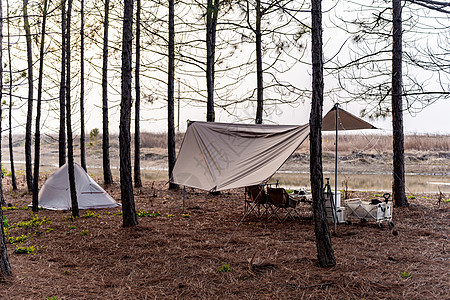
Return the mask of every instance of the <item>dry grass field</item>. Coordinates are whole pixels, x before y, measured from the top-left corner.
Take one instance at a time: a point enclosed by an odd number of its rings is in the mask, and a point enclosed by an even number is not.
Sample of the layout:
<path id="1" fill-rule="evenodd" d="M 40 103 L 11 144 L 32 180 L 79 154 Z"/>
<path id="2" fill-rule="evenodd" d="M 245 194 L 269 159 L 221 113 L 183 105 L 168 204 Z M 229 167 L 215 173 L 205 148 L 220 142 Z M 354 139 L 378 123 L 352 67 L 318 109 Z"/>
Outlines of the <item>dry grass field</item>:
<path id="1" fill-rule="evenodd" d="M 379 134 L 344 134 L 340 133 L 338 143 L 339 147 L 339 151 L 346 153 L 348 152 L 367 151 L 383 153 L 392 149 L 392 136 Z M 405 135 L 405 152 L 450 152 L 450 136 L 446 135 L 420 134 Z M 144 133 L 141 133 L 141 146 L 144 148 L 167 148 L 167 134 L 163 133 Z M 334 152 L 335 148 L 335 137 L 334 133 L 327 133 L 323 135 L 323 152 Z M 184 133 L 178 133 L 176 136 L 176 145 L 180 146 Z M 309 149 L 309 143 L 307 140 L 299 149 L 305 151 Z"/>

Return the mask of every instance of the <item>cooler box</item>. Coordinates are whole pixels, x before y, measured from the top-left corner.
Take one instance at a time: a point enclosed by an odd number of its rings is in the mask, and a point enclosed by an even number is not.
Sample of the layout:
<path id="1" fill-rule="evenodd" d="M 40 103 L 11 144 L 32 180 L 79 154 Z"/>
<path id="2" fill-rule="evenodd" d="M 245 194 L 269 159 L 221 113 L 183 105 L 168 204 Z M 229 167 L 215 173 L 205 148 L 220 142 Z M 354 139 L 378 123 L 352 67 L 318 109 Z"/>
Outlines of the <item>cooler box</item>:
<path id="1" fill-rule="evenodd" d="M 336 204 L 335 207 L 337 208 L 341 207 L 341 192 L 339 191 L 337 191 L 337 195 L 336 196 L 335 191 L 332 191 L 334 203 Z M 328 196 L 329 196 L 327 192 L 324 192 L 325 206 L 326 207 L 328 208 L 332 206 L 331 205 L 330 200 Z M 334 199 L 335 198 L 337 199 Z"/>
<path id="2" fill-rule="evenodd" d="M 346 208 L 344 207 L 336 207 L 336 213 L 337 223 L 345 223 L 346 221 L 346 213 L 345 215 Z M 326 211 L 327 219 L 329 223 L 333 223 L 333 213 L 331 207 L 326 207 Z"/>

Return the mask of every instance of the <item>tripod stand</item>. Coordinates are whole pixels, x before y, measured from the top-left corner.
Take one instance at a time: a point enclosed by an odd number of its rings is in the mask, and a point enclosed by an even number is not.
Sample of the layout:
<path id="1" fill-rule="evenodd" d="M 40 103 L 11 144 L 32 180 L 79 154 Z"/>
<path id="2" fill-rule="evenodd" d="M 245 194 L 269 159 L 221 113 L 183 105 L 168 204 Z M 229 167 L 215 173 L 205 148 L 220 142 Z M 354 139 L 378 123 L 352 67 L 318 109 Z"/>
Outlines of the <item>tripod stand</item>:
<path id="1" fill-rule="evenodd" d="M 336 235 L 337 231 L 337 221 L 336 204 L 334 200 L 334 196 L 331 190 L 331 187 L 329 181 L 330 178 L 325 178 L 327 181 L 324 188 L 324 195 L 326 195 L 330 202 L 331 209 L 332 213 L 332 217 L 334 225 L 334 235 Z"/>

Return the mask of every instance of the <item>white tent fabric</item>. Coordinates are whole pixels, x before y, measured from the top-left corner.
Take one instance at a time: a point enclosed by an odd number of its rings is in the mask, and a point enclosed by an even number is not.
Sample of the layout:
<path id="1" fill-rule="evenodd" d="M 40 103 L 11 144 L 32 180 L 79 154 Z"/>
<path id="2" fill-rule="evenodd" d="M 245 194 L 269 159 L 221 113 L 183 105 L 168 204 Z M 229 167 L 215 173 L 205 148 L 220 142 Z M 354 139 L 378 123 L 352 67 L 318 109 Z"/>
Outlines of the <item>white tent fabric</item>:
<path id="1" fill-rule="evenodd" d="M 39 207 L 52 210 L 70 210 L 72 206 L 70 193 L 68 169 L 68 164 L 66 163 L 51 175 L 45 182 L 41 188 L 38 195 L 39 201 Z M 88 175 L 80 165 L 74 164 L 75 177 L 77 197 L 79 209 L 92 209 L 116 207 L 120 205 L 102 188 Z"/>
<path id="2" fill-rule="evenodd" d="M 183 140 L 171 177 L 171 181 L 178 184 L 210 191 L 218 191 L 263 183 L 270 178 L 303 142 L 309 134 L 309 124 L 299 126 L 277 125 L 234 124 L 210 122 L 192 122 L 188 128 Z"/>

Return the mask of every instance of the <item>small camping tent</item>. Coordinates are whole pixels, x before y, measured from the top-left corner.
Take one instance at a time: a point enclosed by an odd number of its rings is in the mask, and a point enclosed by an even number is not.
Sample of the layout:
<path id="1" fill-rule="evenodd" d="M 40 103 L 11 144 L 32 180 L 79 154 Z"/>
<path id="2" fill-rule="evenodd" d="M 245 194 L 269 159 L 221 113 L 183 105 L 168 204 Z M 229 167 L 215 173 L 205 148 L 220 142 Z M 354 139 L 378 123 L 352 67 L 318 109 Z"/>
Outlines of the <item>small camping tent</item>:
<path id="1" fill-rule="evenodd" d="M 39 207 L 52 210 L 70 210 L 72 206 L 70 193 L 68 169 L 68 164 L 66 163 L 51 175 L 44 183 L 39 192 Z M 79 209 L 91 209 L 116 207 L 120 205 L 102 188 L 88 175 L 80 165 L 74 164 L 75 177 L 77 197 Z"/>

